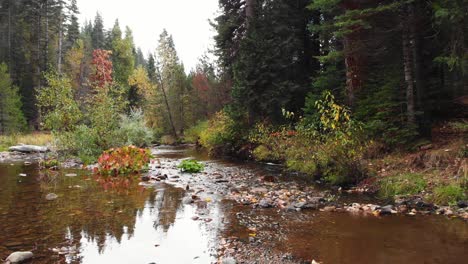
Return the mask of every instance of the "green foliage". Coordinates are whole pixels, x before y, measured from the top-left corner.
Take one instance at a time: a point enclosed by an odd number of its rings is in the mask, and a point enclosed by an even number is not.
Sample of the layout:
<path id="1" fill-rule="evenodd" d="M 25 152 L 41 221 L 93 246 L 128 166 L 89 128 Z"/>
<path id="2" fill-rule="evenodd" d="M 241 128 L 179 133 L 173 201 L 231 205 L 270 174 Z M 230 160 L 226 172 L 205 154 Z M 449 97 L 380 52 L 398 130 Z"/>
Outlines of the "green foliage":
<path id="1" fill-rule="evenodd" d="M 405 173 L 401 174 L 384 178 L 379 183 L 380 187 L 379 192 L 380 196 L 387 198 L 391 198 L 397 195 L 412 195 L 417 194 L 423 191 L 427 187 L 427 183 L 422 174 L 418 174 L 410 173 Z"/>
<path id="2" fill-rule="evenodd" d="M 148 149 L 144 149 L 138 148 L 134 146 L 126 146 L 121 148 L 106 150 L 98 159 L 98 164 L 97 171 L 100 175 L 107 176 L 115 176 L 126 175 L 140 172 L 147 169 L 149 163 L 152 156 Z"/>
<path id="3" fill-rule="evenodd" d="M 456 204 L 457 201 L 461 201 L 467 198 L 467 190 L 462 187 L 458 184 L 454 183 L 447 185 L 441 185 L 434 188 L 433 193 L 433 201 L 438 204 L 447 204 L 452 205 Z"/>
<path id="4" fill-rule="evenodd" d="M 236 134 L 235 124 L 234 120 L 229 117 L 224 111 L 219 111 L 221 112 L 216 113 L 214 117 L 208 121 L 208 126 L 200 135 L 200 142 L 202 146 L 210 150 L 212 150 L 219 146 L 235 140 Z"/>
<path id="5" fill-rule="evenodd" d="M 204 131 L 208 129 L 209 122 L 207 121 L 199 121 L 196 125 L 185 131 L 184 140 L 185 142 L 192 143 L 198 143 L 200 139 L 201 135 Z"/>
<path id="6" fill-rule="evenodd" d="M 464 120 L 460 121 L 457 121 L 451 122 L 448 124 L 450 127 L 458 132 L 463 133 L 467 133 L 468 131 L 468 121 Z"/>
<path id="7" fill-rule="evenodd" d="M 178 166 L 183 172 L 192 173 L 198 173 L 204 170 L 204 165 L 201 163 L 195 160 L 191 159 L 185 159 L 187 160 L 183 160 Z"/>
<path id="8" fill-rule="evenodd" d="M 56 169 L 60 166 L 60 162 L 56 159 L 49 159 L 45 160 L 41 160 L 39 164 L 39 165 L 41 168 L 50 169 Z"/>
<path id="9" fill-rule="evenodd" d="M 398 90 L 401 81 L 398 77 L 398 74 L 393 71 L 388 70 L 381 80 L 374 80 L 365 87 L 370 93 L 363 94 L 361 99 L 357 103 L 354 113 L 357 120 L 362 120 L 364 130 L 367 136 L 384 143 L 390 148 L 402 145 L 406 145 L 414 140 L 417 133 L 415 127 L 408 126 L 405 115 L 401 110 L 404 106 L 405 102 Z"/>
<path id="10" fill-rule="evenodd" d="M 52 71 L 45 74 L 48 85 L 37 92 L 37 105 L 43 118 L 43 128 L 54 131 L 72 131 L 81 119 L 82 115 L 77 103 L 74 99 L 74 94 L 70 79 L 64 76 L 60 76 L 55 72 Z"/>
<path id="11" fill-rule="evenodd" d="M 139 109 L 132 109 L 129 115 L 121 115 L 121 119 L 117 133 L 124 143 L 124 145 L 134 145 L 138 147 L 142 147 L 147 146 L 151 144 L 153 138 L 153 134 L 150 128 L 147 127 L 144 118 L 143 112 Z"/>
<path id="12" fill-rule="evenodd" d="M 19 88 L 13 85 L 9 75 L 7 65 L 1 62 L 0 67 L 0 134 L 10 134 L 26 130 L 26 122 L 25 118 L 21 109 L 22 105 L 21 98 L 19 94 Z"/>
<path id="13" fill-rule="evenodd" d="M 103 150 L 98 141 L 99 139 L 96 130 L 85 125 L 77 125 L 73 131 L 58 133 L 54 135 L 58 142 L 57 143 L 60 152 L 63 152 L 70 155 L 76 156 L 85 164 L 90 164 L 94 163 Z"/>
<path id="14" fill-rule="evenodd" d="M 330 92 L 325 92 L 321 99 L 316 101 L 314 117 L 304 119 L 294 127 L 286 126 L 274 127 L 264 123 L 258 123 L 249 136 L 249 141 L 259 146 L 253 152 L 254 157 L 258 160 L 283 161 L 289 169 L 302 172 L 323 179 L 331 184 L 342 185 L 358 182 L 366 176 L 365 170 L 361 164 L 363 150 L 366 144 L 361 135 L 360 124 L 352 120 L 348 109 L 336 102 L 334 97 Z"/>

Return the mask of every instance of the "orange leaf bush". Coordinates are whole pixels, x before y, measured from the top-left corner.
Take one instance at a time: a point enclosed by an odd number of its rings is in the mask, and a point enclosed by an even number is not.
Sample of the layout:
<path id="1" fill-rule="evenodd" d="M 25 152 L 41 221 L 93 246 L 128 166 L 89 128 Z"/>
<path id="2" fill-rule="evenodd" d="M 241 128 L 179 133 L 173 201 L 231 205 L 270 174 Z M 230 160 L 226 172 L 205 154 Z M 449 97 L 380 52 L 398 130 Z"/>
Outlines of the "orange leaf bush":
<path id="1" fill-rule="evenodd" d="M 138 148 L 134 146 L 127 146 L 119 148 L 113 148 L 104 152 L 98 159 L 98 166 L 95 171 L 101 175 L 111 176 L 126 175 L 136 173 L 147 170 L 150 160 L 152 156 L 149 150 L 147 149 Z"/>

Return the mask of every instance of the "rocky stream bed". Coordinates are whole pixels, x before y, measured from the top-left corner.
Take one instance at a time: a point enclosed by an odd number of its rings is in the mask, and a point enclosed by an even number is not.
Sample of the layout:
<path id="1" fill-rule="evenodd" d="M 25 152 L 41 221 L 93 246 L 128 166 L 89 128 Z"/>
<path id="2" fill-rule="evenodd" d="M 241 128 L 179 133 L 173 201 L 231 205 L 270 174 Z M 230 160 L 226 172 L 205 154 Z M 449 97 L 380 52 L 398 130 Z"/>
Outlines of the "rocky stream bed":
<path id="1" fill-rule="evenodd" d="M 283 172 L 281 167 L 274 164 L 260 164 L 223 160 L 213 160 L 189 147 L 159 147 L 152 150 L 156 157 L 152 162 L 148 173 L 135 180 L 104 181 L 92 175 L 89 171 L 77 169 L 64 169 L 52 172 L 40 172 L 34 162 L 42 155 L 0 154 L 0 165 L 0 229 L 3 233 L 0 239 L 0 257 L 4 260 L 11 252 L 31 250 L 34 254 L 33 263 L 264 263 L 463 263 L 468 257 L 468 210 L 462 203 L 458 208 L 438 207 L 427 203 L 417 196 L 398 200 L 394 203 L 379 200 L 371 196 L 338 190 L 329 190 L 301 176 Z M 177 166 L 181 159 L 194 157 L 205 162 L 205 172 L 196 174 L 181 173 Z M 78 163 L 71 161 L 66 167 L 78 167 Z"/>

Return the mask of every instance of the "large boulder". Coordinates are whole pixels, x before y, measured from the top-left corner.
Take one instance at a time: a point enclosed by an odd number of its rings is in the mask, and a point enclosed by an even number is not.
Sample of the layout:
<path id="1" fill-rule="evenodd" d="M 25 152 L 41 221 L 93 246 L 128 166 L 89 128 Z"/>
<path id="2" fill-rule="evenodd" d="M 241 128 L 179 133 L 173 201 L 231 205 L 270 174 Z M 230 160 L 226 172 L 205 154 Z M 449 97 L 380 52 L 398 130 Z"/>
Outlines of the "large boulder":
<path id="1" fill-rule="evenodd" d="M 24 153 L 44 153 L 49 151 L 48 147 L 43 146 L 29 145 L 20 145 L 16 146 L 13 146 L 9 148 L 9 151 L 13 152 L 14 151 Z"/>

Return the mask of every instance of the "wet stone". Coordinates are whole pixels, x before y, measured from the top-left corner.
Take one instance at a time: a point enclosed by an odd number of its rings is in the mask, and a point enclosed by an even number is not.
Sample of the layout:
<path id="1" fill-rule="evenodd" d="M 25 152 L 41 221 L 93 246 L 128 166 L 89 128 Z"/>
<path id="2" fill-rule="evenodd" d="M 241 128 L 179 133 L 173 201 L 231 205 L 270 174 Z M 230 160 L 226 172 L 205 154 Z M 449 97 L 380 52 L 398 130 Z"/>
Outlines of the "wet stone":
<path id="1" fill-rule="evenodd" d="M 54 200 L 58 198 L 58 195 L 54 193 L 50 193 L 48 194 L 47 194 L 45 198 L 46 200 L 50 201 Z"/>

